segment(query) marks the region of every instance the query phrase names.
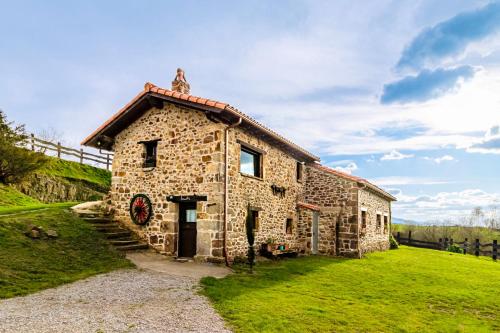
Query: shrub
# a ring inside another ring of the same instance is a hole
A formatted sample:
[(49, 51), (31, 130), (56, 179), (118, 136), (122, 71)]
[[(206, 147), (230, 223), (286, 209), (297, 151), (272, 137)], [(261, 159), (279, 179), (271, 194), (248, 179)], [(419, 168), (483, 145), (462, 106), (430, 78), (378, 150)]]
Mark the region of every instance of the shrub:
[(25, 131), (24, 126), (20, 125), (14, 126), (12, 122), (8, 122), (3, 112), (0, 109), (0, 182), (5, 184), (18, 182), (24, 179), (26, 176), (40, 168), (47, 162), (46, 156), (40, 153), (35, 153), (21, 147), (24, 145), (27, 137)]
[(397, 249), (399, 248), (399, 244), (398, 243), (392, 234), (389, 235), (390, 249)]
[(454, 245), (449, 245), (447, 249), (447, 251), (455, 253), (461, 253), (463, 252), (461, 248), (457, 245), (453, 244)]

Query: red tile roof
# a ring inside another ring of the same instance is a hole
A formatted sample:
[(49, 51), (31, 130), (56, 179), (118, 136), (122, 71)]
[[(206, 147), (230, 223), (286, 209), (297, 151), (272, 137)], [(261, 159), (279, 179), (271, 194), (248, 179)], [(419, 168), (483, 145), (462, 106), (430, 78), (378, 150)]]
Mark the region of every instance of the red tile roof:
[(88, 144), (93, 138), (97, 136), (110, 125), (121, 117), (136, 102), (148, 93), (152, 93), (190, 102), (217, 109), (226, 111), (238, 117), (241, 117), (244, 121), (266, 133), (277, 140), (307, 156), (312, 160), (319, 161), (319, 157), (316, 156), (270, 129), (244, 113), (226, 103), (221, 102), (181, 93), (162, 88), (159, 87), (149, 82), (144, 85), (144, 90), (140, 93), (131, 101), (121, 109), (83, 141), (82, 145)]
[(393, 201), (396, 201), (396, 198), (390, 194), (379, 187), (369, 182), (368, 180), (342, 172), (325, 166), (318, 163), (312, 165), (313, 167), (323, 171), (337, 176), (345, 179), (360, 183), (370, 188), (376, 192)]
[(316, 205), (302, 202), (297, 202), (297, 207), (302, 208), (304, 208), (316, 211), (320, 211), (320, 207)]

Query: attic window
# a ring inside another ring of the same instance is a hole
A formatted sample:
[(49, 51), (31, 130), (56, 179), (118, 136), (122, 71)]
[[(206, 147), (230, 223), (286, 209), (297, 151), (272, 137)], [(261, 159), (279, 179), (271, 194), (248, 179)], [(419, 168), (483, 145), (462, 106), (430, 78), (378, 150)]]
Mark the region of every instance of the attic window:
[(152, 140), (150, 141), (142, 141), (138, 143), (145, 145), (144, 146), (144, 151), (143, 158), (144, 156), (143, 168), (147, 168), (156, 167), (157, 153), (157, 149), (158, 141), (160, 140)]

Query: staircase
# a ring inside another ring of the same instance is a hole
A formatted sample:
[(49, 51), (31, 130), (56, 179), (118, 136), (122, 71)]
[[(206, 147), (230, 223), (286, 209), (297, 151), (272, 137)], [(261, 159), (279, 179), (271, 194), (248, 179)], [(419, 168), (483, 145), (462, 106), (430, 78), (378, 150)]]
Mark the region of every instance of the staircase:
[(122, 251), (136, 251), (145, 250), (149, 248), (148, 244), (136, 238), (131, 231), (121, 227), (120, 225), (109, 216), (96, 212), (78, 212), (79, 217), (91, 224), (95, 229), (103, 234), (113, 246), (116, 249)]

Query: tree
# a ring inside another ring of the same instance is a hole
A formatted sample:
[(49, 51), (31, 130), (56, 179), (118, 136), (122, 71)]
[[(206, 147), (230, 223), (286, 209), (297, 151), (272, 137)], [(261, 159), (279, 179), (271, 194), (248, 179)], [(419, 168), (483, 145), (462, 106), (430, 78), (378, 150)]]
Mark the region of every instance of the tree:
[(248, 245), (248, 261), (250, 266), (250, 270), (252, 273), (253, 269), (253, 266), (255, 258), (254, 242), (255, 238), (254, 231), (254, 223), (253, 216), (252, 212), (250, 208), (250, 204), (248, 204), (246, 222), (246, 230)]
[(8, 122), (6, 117), (2, 110), (0, 110), (0, 182), (5, 184), (18, 182), (22, 180), (27, 176), (41, 167), (47, 162), (47, 158), (42, 153), (35, 153), (23, 148), (25, 146), (27, 137), (25, 130), (24, 125), (15, 125), (11, 122)]

